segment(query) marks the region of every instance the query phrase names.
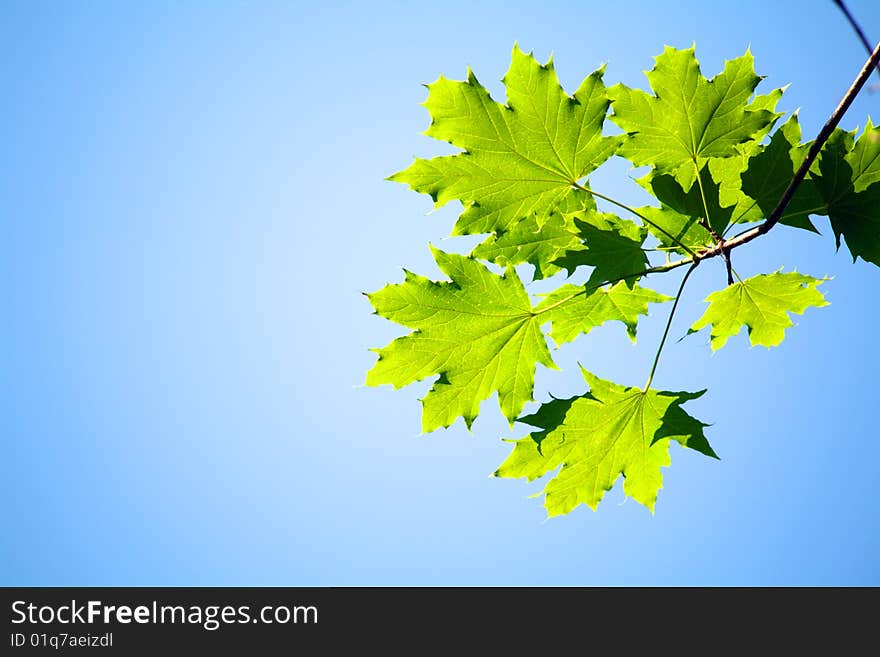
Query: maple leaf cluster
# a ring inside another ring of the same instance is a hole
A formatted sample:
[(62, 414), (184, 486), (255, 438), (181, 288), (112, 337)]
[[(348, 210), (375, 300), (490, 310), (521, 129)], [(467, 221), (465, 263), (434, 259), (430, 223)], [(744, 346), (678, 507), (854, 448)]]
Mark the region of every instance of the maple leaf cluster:
[[(434, 281), (407, 271), (404, 280), (367, 295), (377, 314), (412, 330), (380, 350), (366, 383), (400, 387), (435, 376), (433, 386), (423, 399), (422, 430), (428, 432), (451, 425), (460, 417), (470, 429), (483, 401), (496, 393), (503, 416), (538, 429), (518, 441), (495, 475), (533, 480), (555, 472), (544, 490), (548, 515), (567, 513), (582, 503), (594, 508), (622, 474), (625, 493), (653, 510), (662, 481), (661, 468), (670, 464), (669, 442), (715, 457), (699, 422), (681, 406), (704, 393), (662, 391), (646, 387), (625, 387), (582, 371), (589, 390), (577, 398), (549, 400), (530, 415), (521, 415), (533, 396), (536, 365), (556, 369), (548, 341), (560, 346), (608, 322), (618, 322), (633, 340), (639, 318), (672, 298), (641, 285), (642, 278), (665, 271), (650, 260), (657, 252), (698, 260), (700, 252), (717, 246), (738, 226), (766, 220), (805, 158), (811, 143), (802, 143), (798, 116), (776, 112), (784, 88), (760, 95), (751, 52), (729, 61), (711, 80), (703, 77), (693, 49), (666, 48), (647, 75), (651, 91), (604, 85), (604, 66), (587, 76), (572, 96), (561, 88), (551, 59), (544, 65), (514, 46), (510, 70), (505, 74), (506, 104), (495, 102), (470, 70), (464, 82), (441, 77), (428, 86), (429, 136), (460, 148), (458, 154), (417, 160), (389, 178), (431, 196), (437, 207), (456, 200), (464, 206), (451, 235), (486, 235), (467, 256), (433, 250), (436, 263), (449, 280)], [(860, 136), (837, 128), (781, 216), (780, 224), (816, 232), (812, 217), (828, 216), (839, 248), (843, 239), (853, 256), (880, 265), (880, 131), (869, 122)], [(710, 304), (690, 332), (709, 326), (713, 351), (746, 328), (752, 345), (777, 346), (792, 323), (789, 314), (827, 305), (816, 278), (795, 272), (776, 271), (737, 281), (705, 299)], [(656, 199), (656, 205), (634, 208), (591, 187), (589, 175), (614, 155), (650, 170), (636, 182)], [(565, 284), (536, 301), (528, 294), (515, 265), (531, 264), (534, 280), (587, 269), (590, 277), (584, 285)], [(607, 120), (624, 133), (604, 135)]]

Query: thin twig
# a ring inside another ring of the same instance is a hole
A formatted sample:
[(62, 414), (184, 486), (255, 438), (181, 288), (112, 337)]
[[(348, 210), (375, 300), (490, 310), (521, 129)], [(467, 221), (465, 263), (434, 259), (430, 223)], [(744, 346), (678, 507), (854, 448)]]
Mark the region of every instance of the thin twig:
[[(871, 45), (860, 25), (851, 13), (843, 0), (832, 0), (842, 12), (850, 24), (868, 53), (870, 54), (872, 50)], [(875, 67), (879, 75), (880, 73), (880, 63), (876, 63)]]
[(707, 230), (719, 248), (726, 265), (727, 273), (728, 285), (733, 284), (732, 266), (729, 249), (725, 248), (725, 239), (717, 233), (711, 226), (709, 222), (702, 218), (700, 218), (697, 223), (706, 230)]
[(729, 249), (725, 249), (723, 252), (723, 257), (726, 265), (727, 277), (727, 281), (728, 285), (732, 285), (734, 283), (732, 263)]

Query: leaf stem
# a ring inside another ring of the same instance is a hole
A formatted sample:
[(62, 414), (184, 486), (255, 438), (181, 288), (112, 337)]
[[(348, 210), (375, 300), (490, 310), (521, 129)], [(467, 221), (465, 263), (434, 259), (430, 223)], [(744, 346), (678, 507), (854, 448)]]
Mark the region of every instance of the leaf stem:
[(697, 255), (694, 251), (673, 235), (649, 219), (644, 215), (631, 207), (610, 197), (575, 182), (572, 184), (575, 188), (602, 199), (623, 209), (638, 217), (644, 222), (664, 234), (685, 251), (692, 256)]
[(657, 350), (647, 382), (644, 389), (645, 393), (649, 390), (657, 368), (661, 354), (668, 336), (675, 313), (685, 286), (691, 274), (698, 267), (700, 260), (695, 260), (685, 274), (678, 289), (676, 296), (666, 324), (664, 332)]
[(721, 241), (721, 237), (717, 233), (712, 226), (705, 194), (701, 173), (696, 161), (694, 161), (694, 164), (696, 172), (696, 177), (704, 211), (704, 217), (705, 223), (704, 227), (712, 236), (716, 243)]

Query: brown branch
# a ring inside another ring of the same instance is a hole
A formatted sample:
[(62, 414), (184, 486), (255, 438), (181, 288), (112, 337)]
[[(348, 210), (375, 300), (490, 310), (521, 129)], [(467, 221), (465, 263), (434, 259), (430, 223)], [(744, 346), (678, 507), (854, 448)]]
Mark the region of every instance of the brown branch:
[(731, 257), (729, 249), (723, 249), (723, 257), (725, 261), (728, 285), (732, 285), (734, 282), (733, 271)]
[[(860, 25), (851, 13), (843, 0), (831, 0), (837, 5), (848, 21), (868, 53), (870, 54), (872, 50), (871, 45)], [(880, 63), (876, 63), (875, 67), (879, 75), (880, 73)]]
[(711, 236), (717, 245), (721, 250), (721, 254), (725, 262), (727, 274), (728, 285), (732, 285), (734, 281), (733, 277), (732, 266), (729, 249), (725, 248), (725, 239), (714, 230), (706, 219), (700, 218), (697, 223), (704, 228)]

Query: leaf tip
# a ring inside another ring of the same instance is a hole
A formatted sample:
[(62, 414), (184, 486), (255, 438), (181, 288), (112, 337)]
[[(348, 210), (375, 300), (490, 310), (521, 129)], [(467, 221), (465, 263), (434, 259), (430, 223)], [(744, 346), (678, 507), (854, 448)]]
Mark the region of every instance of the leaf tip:
[(632, 343), (635, 344), (637, 340), (637, 329), (635, 324), (626, 324), (626, 331), (629, 338)]

